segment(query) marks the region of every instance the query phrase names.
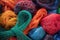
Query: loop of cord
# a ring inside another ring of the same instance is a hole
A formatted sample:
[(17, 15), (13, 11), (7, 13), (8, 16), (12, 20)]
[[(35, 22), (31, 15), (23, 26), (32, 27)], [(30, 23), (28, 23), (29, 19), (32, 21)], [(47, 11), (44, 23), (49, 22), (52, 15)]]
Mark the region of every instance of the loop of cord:
[(29, 12), (25, 10), (21, 11), (20, 10), (18, 17), (18, 21), (15, 27), (11, 29), (13, 30), (12, 31), (16, 33), (17, 37), (17, 40), (32, 40), (30, 38), (26, 36), (23, 32), (30, 22), (32, 17), (30, 12)]
[(46, 16), (47, 16), (47, 12), (46, 9), (42, 8), (39, 10), (38, 10), (36, 14), (32, 19), (30, 23), (26, 29), (24, 30), (24, 34), (26, 34), (27, 35), (31, 29), (36, 28), (38, 26), (39, 22), (39, 20), (40, 22), (42, 18)]
[[(17, 22), (16, 25), (14, 27), (7, 31), (5, 31), (3, 32), (3, 31), (0, 32), (0, 38), (1, 38), (1, 40), (3, 40), (9, 38), (10, 37), (16, 36), (17, 37), (17, 40), (21, 40), (21, 38), (24, 40), (32, 40), (26, 36), (23, 32), (27, 26), (30, 23), (30, 20), (31, 20), (32, 16), (30, 12), (23, 10), (18, 14), (18, 19), (17, 19)], [(20, 37), (21, 37), (21, 38)]]

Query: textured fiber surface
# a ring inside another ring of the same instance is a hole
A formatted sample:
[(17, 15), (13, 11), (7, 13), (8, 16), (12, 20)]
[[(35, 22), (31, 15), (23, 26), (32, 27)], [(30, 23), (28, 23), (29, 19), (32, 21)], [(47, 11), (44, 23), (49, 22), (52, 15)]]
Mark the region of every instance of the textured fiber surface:
[(41, 24), (45, 31), (48, 33), (53, 35), (54, 33), (55, 35), (56, 31), (57, 33), (60, 28), (60, 14), (50, 14), (50, 15), (42, 19)]
[(5, 11), (5, 12), (1, 14), (0, 21), (2, 25), (5, 29), (9, 29), (15, 25), (17, 20), (17, 16), (13, 11), (9, 10)]
[(39, 26), (38, 28), (35, 28), (30, 31), (28, 35), (28, 36), (32, 38), (32, 40), (42, 40), (42, 39), (45, 35), (46, 34), (43, 28)]
[(16, 0), (1, 0), (1, 2), (4, 2), (5, 6), (10, 7), (8, 8), (13, 9), (16, 3)]
[(15, 37), (11, 37), (7, 40), (17, 40), (17, 38)]
[(47, 16), (47, 12), (46, 9), (42, 8), (38, 10), (36, 14), (36, 16), (35, 14), (31, 21), (29, 25), (28, 26), (24, 31), (25, 34), (28, 34), (31, 29), (38, 27), (39, 22), (43, 17)]
[(54, 39), (52, 35), (48, 35), (48, 33), (43, 40), (54, 40)]
[(60, 0), (0, 0), (0, 40), (60, 40), (60, 31), (59, 33), (60, 29)]
[(60, 7), (57, 9), (57, 13), (59, 13), (60, 15)]
[(15, 12), (17, 13), (22, 10), (26, 10), (32, 13), (34, 13), (36, 11), (36, 7), (34, 3), (31, 1), (21, 1), (17, 3), (14, 9)]
[(55, 35), (54, 36), (54, 40), (60, 40), (60, 31)]
[(31, 39), (27, 37), (23, 32), (29, 23), (32, 17), (30, 12), (24, 10), (20, 12), (19, 11), (18, 18), (16, 25), (12, 28), (10, 29), (12, 30), (5, 31), (1, 31), (0, 34), (0, 38), (1, 40), (5, 40), (9, 38), (9, 37), (16, 36), (17, 38), (17, 40), (22, 40), (20, 39), (25, 40), (29, 40)]
[(58, 7), (58, 0), (33, 0), (36, 4), (37, 2), (37, 7), (38, 5), (44, 7), (45, 7), (45, 8), (50, 10), (55, 9)]

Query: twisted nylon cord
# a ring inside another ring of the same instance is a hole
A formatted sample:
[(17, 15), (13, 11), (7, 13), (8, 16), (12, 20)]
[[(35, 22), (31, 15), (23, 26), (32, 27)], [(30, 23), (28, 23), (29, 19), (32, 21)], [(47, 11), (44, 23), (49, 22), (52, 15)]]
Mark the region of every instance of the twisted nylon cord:
[[(32, 40), (26, 36), (23, 32), (29, 23), (31, 19), (32, 18), (31, 13), (30, 13), (27, 11), (24, 10), (19, 13), (17, 22), (15, 26), (10, 30), (2, 32), (0, 32), (0, 36), (1, 40), (14, 36), (16, 36), (18, 40), (20, 40), (22, 38), (24, 40)], [(26, 18), (25, 19), (25, 17), (26, 17)], [(20, 39), (20, 37), (21, 37), (21, 38)]]

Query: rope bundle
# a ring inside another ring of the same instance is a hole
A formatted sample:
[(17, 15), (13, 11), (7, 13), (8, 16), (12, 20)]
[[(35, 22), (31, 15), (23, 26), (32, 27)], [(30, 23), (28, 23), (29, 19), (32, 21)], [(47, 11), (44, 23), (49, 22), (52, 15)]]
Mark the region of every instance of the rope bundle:
[(28, 34), (29, 37), (33, 40), (42, 40), (46, 33), (45, 32), (43, 28), (39, 26), (38, 28), (35, 28), (31, 30)]
[(2, 25), (5, 29), (9, 29), (15, 25), (17, 20), (17, 16), (13, 11), (9, 10), (8, 10), (3, 13), (2, 14), (0, 18), (1, 23)]
[(14, 9), (15, 12), (18, 13), (20, 12), (18, 11), (25, 10), (26, 10), (32, 13), (35, 13), (36, 12), (36, 8), (35, 4), (31, 1), (21, 1), (17, 3)]
[(6, 6), (7, 7), (11, 9), (13, 9), (16, 3), (16, 0), (1, 0), (1, 2), (4, 2)]
[(30, 23), (26, 29), (25, 28), (24, 34), (26, 34), (27, 35), (31, 29), (36, 28), (38, 26), (39, 22), (43, 17), (47, 16), (47, 12), (46, 9), (42, 8), (39, 10), (38, 10), (36, 14), (32, 19)]
[(23, 10), (20, 12), (19, 11), (17, 22), (15, 26), (9, 30), (7, 31), (1, 31), (0, 34), (0, 38), (1, 40), (5, 40), (9, 38), (10, 37), (16, 36), (17, 38), (17, 40), (32, 40), (26, 36), (23, 32), (29, 23), (32, 17), (30, 12)]
[(60, 14), (50, 14), (50, 15), (42, 19), (41, 24), (44, 29), (48, 34), (53, 35), (59, 31), (60, 29)]
[[(59, 0), (0, 0), (0, 40), (59, 40), (60, 38), (60, 14), (55, 14), (57, 13), (55, 12), (60, 13), (60, 6), (59, 2), (60, 2)], [(16, 13), (19, 15), (14, 14)], [(39, 23), (40, 21), (40, 25)], [(41, 26), (43, 27), (40, 27)], [(8, 30), (9, 29), (11, 30)], [(55, 34), (57, 35), (54, 35)]]

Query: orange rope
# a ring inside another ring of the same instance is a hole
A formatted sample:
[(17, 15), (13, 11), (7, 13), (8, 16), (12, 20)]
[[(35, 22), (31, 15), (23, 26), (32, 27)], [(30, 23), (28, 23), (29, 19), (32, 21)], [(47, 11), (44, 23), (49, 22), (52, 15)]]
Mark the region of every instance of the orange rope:
[(5, 6), (7, 6), (12, 9), (13, 9), (16, 3), (15, 4), (16, 0), (1, 0), (1, 2), (5, 3)]
[(42, 8), (39, 10), (38, 10), (36, 14), (33, 18), (28, 26), (24, 31), (24, 35), (25, 33), (27, 35), (30, 30), (34, 28), (38, 27), (39, 21), (44, 17), (48, 14), (47, 13), (46, 9)]
[(12, 18), (8, 21), (7, 22), (5, 28), (5, 29), (9, 29), (13, 27), (15, 25), (17, 20), (16, 19), (18, 18)]
[(4, 26), (5, 29), (8, 29), (14, 25), (15, 25), (17, 19), (17, 15), (12, 11), (8, 10), (3, 13), (2, 14), (0, 18), (1, 20), (0, 19), (2, 26)]

